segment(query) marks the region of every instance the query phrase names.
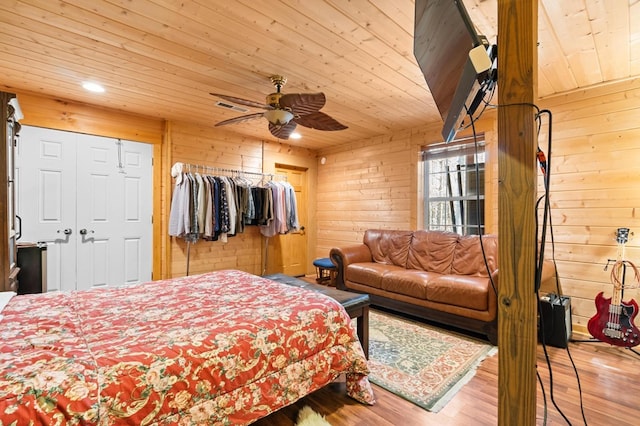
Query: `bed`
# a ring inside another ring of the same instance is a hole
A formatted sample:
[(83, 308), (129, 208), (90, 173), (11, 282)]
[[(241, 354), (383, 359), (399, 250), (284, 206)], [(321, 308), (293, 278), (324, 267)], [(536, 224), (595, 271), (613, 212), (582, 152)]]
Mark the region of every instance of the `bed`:
[(37, 424), (133, 424), (137, 425), (200, 424), (248, 424), (328, 384), (345, 373), (348, 395), (363, 403), (374, 404), (374, 396), (368, 380), (367, 362), (348, 315), (340, 304), (327, 296), (239, 271), (227, 270), (186, 277), (150, 282), (134, 286), (73, 292), (14, 296), (2, 310), (0, 322), (0, 424), (22, 424), (29, 420)]

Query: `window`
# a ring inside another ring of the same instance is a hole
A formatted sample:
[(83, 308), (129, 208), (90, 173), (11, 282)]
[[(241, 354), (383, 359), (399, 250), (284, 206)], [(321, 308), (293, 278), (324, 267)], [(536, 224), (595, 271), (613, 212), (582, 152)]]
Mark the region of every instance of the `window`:
[(437, 230), (454, 232), (464, 235), (478, 234), (478, 224), (480, 229), (480, 233), (484, 234), (485, 157), (483, 136), (476, 144), (473, 140), (466, 139), (446, 144), (431, 145), (423, 148), (422, 153), (424, 176), (424, 227), (429, 230)]

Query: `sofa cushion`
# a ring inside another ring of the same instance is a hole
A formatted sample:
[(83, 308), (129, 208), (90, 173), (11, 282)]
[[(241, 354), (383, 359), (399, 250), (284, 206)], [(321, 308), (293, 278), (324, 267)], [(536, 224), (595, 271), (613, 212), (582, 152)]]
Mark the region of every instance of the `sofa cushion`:
[(496, 235), (482, 235), (482, 246), (480, 244), (480, 238), (476, 235), (470, 235), (468, 236), (460, 236), (456, 245), (453, 257), (451, 273), (461, 275), (470, 275), (488, 277), (488, 275), (483, 255), (483, 247), (489, 267), (492, 272), (498, 268), (498, 244)]
[(400, 270), (393, 269), (385, 272), (382, 278), (381, 287), (383, 290), (416, 298), (423, 300), (427, 300), (427, 292), (429, 280), (443, 276), (437, 273), (418, 270), (404, 269)]
[(447, 274), (451, 272), (451, 268), (454, 252), (459, 235), (455, 233), (439, 231), (430, 231), (421, 230), (414, 231), (408, 254), (407, 264), (407, 268), (420, 270), (431, 271), (442, 274)]
[(412, 236), (412, 231), (382, 230), (367, 230), (363, 238), (364, 244), (368, 246), (371, 252), (373, 261), (377, 263), (406, 267), (407, 261), (407, 257)]
[(493, 291), (490, 285), (488, 277), (453, 275), (446, 275), (430, 280), (428, 285), (427, 296), (428, 300), (435, 302), (463, 307), (483, 311), (488, 310), (488, 292)]
[(363, 263), (354, 263), (347, 266), (345, 270), (345, 281), (348, 281), (356, 283), (363, 284), (376, 288), (381, 288), (382, 278), (385, 272), (389, 271), (391, 268), (395, 268), (399, 270), (404, 270), (404, 268), (398, 266), (382, 264), (371, 262), (365, 262)]

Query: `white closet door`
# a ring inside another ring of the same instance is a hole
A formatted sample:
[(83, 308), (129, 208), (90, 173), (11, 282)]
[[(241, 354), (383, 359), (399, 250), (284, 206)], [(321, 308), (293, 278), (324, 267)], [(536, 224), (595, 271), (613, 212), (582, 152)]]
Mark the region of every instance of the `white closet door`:
[(69, 142), (69, 134), (65, 132), (33, 127), (22, 126), (16, 153), (16, 169), (18, 177), (17, 199), (17, 213), (20, 217), (22, 234), (19, 242), (47, 242), (47, 287), (48, 291), (59, 290), (75, 290), (76, 267), (75, 263), (76, 255), (75, 227), (76, 219), (76, 152), (75, 141)]
[(122, 187), (122, 220), (124, 264), (123, 273), (124, 284), (133, 284), (152, 280), (152, 263), (153, 251), (152, 247), (153, 229), (152, 223), (153, 209), (153, 161), (153, 145), (147, 144), (123, 141), (121, 158), (125, 171)]
[[(152, 264), (152, 181), (152, 145), (132, 142), (121, 142), (116, 139), (36, 128), (23, 128), (22, 137), (25, 151), (21, 160), (22, 169), (32, 169), (31, 173), (40, 174), (44, 172), (31, 160), (34, 153), (32, 146), (50, 133), (61, 134), (66, 138), (64, 149), (73, 152), (74, 160), (63, 175), (74, 176), (71, 182), (65, 181), (60, 190), (66, 198), (61, 198), (64, 211), (73, 210), (73, 219), (66, 228), (72, 232), (62, 241), (58, 238), (48, 243), (48, 290), (88, 289), (93, 287), (126, 285), (150, 280)], [(23, 241), (50, 241), (23, 218)], [(27, 213), (35, 199), (27, 192), (21, 192), (23, 199), (18, 210)], [(41, 182), (29, 182), (29, 177), (25, 176), (26, 181), (43, 194), (51, 191)], [(46, 195), (39, 203), (46, 205), (51, 204), (53, 196)], [(71, 273), (55, 275), (56, 269), (73, 271)], [(73, 257), (67, 256), (64, 249), (73, 250)], [(56, 252), (61, 252), (64, 256), (56, 257)]]
[(78, 230), (78, 289), (100, 286), (130, 284), (151, 280), (151, 145), (120, 141), (95, 136), (79, 135), (78, 142), (77, 226)]

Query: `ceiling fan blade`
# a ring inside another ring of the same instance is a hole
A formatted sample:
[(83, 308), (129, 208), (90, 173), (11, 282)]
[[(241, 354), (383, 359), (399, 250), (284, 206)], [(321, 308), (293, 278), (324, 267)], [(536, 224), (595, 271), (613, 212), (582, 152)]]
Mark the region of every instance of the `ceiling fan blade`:
[(270, 109), (274, 108), (269, 105), (253, 101), (235, 97), (221, 94), (214, 93), (210, 93), (211, 95), (216, 96), (222, 99), (238, 104), (253, 107), (255, 108)]
[(280, 139), (287, 140), (296, 127), (296, 123), (294, 121), (290, 121), (290, 122), (284, 125), (275, 125), (269, 122), (269, 129), (272, 135)]
[(303, 116), (320, 110), (326, 104), (326, 96), (322, 93), (295, 93), (291, 94), (282, 95), (279, 101), (280, 108), (290, 108), (295, 115)]
[(225, 120), (215, 124), (215, 128), (216, 127), (229, 124), (238, 123), (246, 121), (257, 118), (262, 118), (264, 113), (260, 112), (261, 113), (255, 113), (241, 116)]
[(307, 127), (319, 130), (327, 131), (331, 131), (342, 130), (349, 128), (342, 124), (328, 115), (322, 112), (317, 111), (303, 116), (298, 117), (294, 119), (297, 124)]

